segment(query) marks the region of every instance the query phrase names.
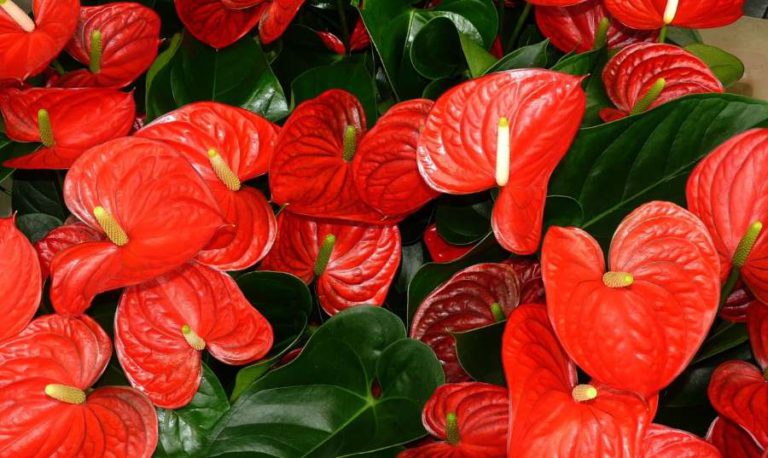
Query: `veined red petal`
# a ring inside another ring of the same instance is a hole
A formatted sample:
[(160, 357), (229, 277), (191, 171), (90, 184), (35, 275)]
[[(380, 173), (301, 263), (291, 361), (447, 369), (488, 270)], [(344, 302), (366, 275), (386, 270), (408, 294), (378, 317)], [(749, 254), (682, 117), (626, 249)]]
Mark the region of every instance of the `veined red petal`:
[(134, 389), (126, 387), (104, 387), (95, 390), (89, 394), (85, 406), (88, 411), (96, 420), (97, 424), (89, 423), (82, 449), (86, 455), (93, 450), (101, 448), (111, 456), (118, 458), (148, 458), (153, 455), (158, 441), (158, 423), (157, 414), (149, 399)]
[(713, 373), (708, 389), (709, 399), (718, 414), (738, 425), (751, 434), (763, 450), (768, 446), (768, 384), (761, 370), (749, 363), (742, 361), (729, 361), (720, 365)]
[(278, 39), (285, 31), (303, 4), (305, 0), (272, 0), (261, 18), (259, 25), (259, 34), (263, 43), (268, 44)]
[(754, 301), (747, 311), (747, 327), (753, 355), (758, 364), (762, 368), (768, 368), (768, 305), (758, 301)]
[(177, 14), (187, 30), (197, 39), (217, 49), (226, 47), (234, 43), (247, 34), (259, 22), (268, 6), (267, 2), (262, 3), (255, 7), (242, 9), (230, 9), (220, 0), (174, 0)]
[[(677, 11), (670, 25), (688, 28), (705, 28), (722, 27), (738, 20), (743, 14), (743, 0), (679, 0)], [(637, 29), (647, 30), (659, 29), (665, 25), (664, 17), (667, 6), (668, 0), (604, 0), (606, 6), (611, 14), (627, 26)]]
[(707, 435), (707, 440), (715, 446), (721, 453), (723, 457), (730, 458), (761, 458), (763, 454), (761, 449), (750, 434), (734, 423), (722, 417), (718, 417), (712, 422)]
[(747, 316), (748, 310), (753, 304), (759, 302), (743, 282), (739, 280), (723, 306), (720, 310), (719, 314), (720, 318), (736, 323), (742, 323), (747, 321)]
[(40, 264), (34, 249), (27, 238), (16, 228), (14, 216), (9, 218), (0, 218), (0, 278), (0, 291), (4, 292), (0, 296), (0, 314), (3, 318), (0, 327), (0, 342), (15, 336), (24, 329), (31, 320), (38, 308), (40, 302), (42, 289), (42, 280)]
[(47, 278), (50, 272), (50, 267), (55, 255), (67, 248), (87, 242), (96, 241), (103, 241), (105, 238), (103, 233), (81, 222), (76, 222), (58, 227), (49, 232), (45, 237), (36, 242), (34, 246), (38, 255), (43, 276), (43, 279)]
[(643, 445), (643, 458), (723, 458), (718, 449), (704, 440), (688, 432), (675, 429), (661, 425), (651, 424), (646, 433)]

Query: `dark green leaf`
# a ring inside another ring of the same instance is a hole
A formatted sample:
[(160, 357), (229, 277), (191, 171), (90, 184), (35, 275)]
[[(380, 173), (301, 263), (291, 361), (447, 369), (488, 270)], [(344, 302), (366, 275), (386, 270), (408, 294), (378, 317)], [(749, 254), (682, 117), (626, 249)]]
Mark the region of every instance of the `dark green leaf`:
[(495, 324), (464, 332), (454, 333), (459, 361), (463, 369), (476, 380), (499, 385), (505, 385), (505, 379), (501, 356), (502, 337), (505, 329), (506, 322), (500, 322)]
[(0, 133), (0, 183), (1, 183), (13, 173), (14, 169), (6, 168), (1, 165), (5, 161), (14, 158), (19, 157), (32, 152), (38, 148), (41, 145), (37, 143), (17, 143), (8, 139), (4, 134)]
[(606, 49), (602, 48), (584, 53), (567, 56), (562, 59), (556, 64), (551, 69), (575, 75), (581, 75), (586, 76), (583, 86), (587, 95), (587, 107), (582, 125), (586, 127), (597, 125), (602, 123), (599, 113), (603, 108), (613, 106), (605, 91), (604, 85), (601, 77), (603, 68), (608, 61), (608, 54)]
[(713, 329), (699, 350), (692, 363), (694, 364), (725, 352), (742, 344), (749, 339), (745, 325), (740, 323), (722, 322)]
[(719, 48), (701, 43), (694, 43), (685, 47), (685, 49), (697, 56), (705, 62), (725, 87), (730, 87), (742, 78), (745, 70), (744, 65), (739, 58)]
[(514, 69), (529, 68), (546, 68), (548, 61), (548, 52), (549, 40), (545, 40), (538, 43), (524, 46), (510, 53), (503, 57), (496, 63), (486, 70), (486, 73), (490, 73), (495, 72)]
[(295, 24), (290, 26), (281, 39), (283, 48), (272, 66), (276, 75), (286, 85), (286, 89), (290, 89), (290, 83), (301, 74), (313, 68), (329, 65), (345, 60), (344, 56), (339, 55), (327, 49), (315, 31), (303, 25)]
[(443, 199), (437, 206), (435, 219), (438, 231), (443, 238), (449, 243), (457, 245), (469, 245), (477, 242), (491, 232), (491, 215), (493, 203), (487, 193), (484, 199), (467, 202), (465, 198)]
[(63, 224), (61, 220), (53, 216), (42, 213), (27, 213), (16, 217), (16, 224), (19, 230), (32, 242), (36, 242), (44, 237), (53, 229)]
[(62, 221), (68, 216), (69, 212), (65, 204), (63, 196), (63, 173), (56, 171), (23, 171), (15, 171), (12, 192), (12, 207), (19, 215), (32, 214), (45, 214)]
[(667, 40), (675, 43), (681, 46), (686, 46), (695, 43), (702, 43), (703, 41), (701, 36), (697, 30), (684, 28), (672, 27), (667, 27)]
[(173, 97), (170, 82), (172, 63), (180, 47), (182, 40), (182, 34), (178, 33), (171, 38), (169, 42), (168, 48), (161, 52), (157, 57), (147, 73), (146, 77), (145, 104), (147, 117), (147, 121), (150, 121), (161, 115), (173, 110), (178, 107)]
[(305, 72), (296, 78), (291, 85), (292, 97), (292, 105), (296, 106), (306, 100), (313, 98), (330, 89), (335, 88), (346, 90), (357, 96), (364, 108), (369, 125), (373, 125), (377, 117), (377, 112), (375, 85), (373, 78), (362, 62), (354, 64), (338, 64), (314, 68)]

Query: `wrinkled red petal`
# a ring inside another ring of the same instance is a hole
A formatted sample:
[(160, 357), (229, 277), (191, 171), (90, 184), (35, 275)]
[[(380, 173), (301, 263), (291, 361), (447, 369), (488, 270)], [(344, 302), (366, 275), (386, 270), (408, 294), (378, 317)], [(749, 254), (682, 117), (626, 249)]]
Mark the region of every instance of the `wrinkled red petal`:
[(226, 47), (236, 42), (256, 26), (269, 4), (265, 2), (253, 8), (239, 9), (229, 9), (221, 0), (174, 0), (177, 14), (187, 30), (197, 39), (217, 49)]
[(762, 371), (753, 365), (743, 361), (729, 361), (720, 365), (713, 373), (708, 389), (708, 393), (711, 404), (720, 415), (738, 425), (751, 434), (763, 449), (768, 445), (768, 385)]
[[(720, 257), (722, 281), (726, 278), (732, 266), (731, 260), (741, 239), (752, 224), (758, 221), (768, 223), (768, 199), (764, 198), (768, 190), (768, 162), (763, 159), (768, 151), (768, 129), (755, 129), (734, 137), (723, 144), (701, 161), (690, 176), (687, 185), (687, 205), (704, 223), (711, 234)], [(742, 277), (754, 295), (763, 302), (768, 301), (768, 248), (767, 237), (761, 236), (757, 241), (741, 271)]]
[(91, 38), (94, 31), (101, 31), (103, 49), (99, 72), (94, 74), (88, 69), (77, 70), (63, 75), (56, 84), (62, 87), (88, 87), (95, 86), (120, 88), (129, 85), (144, 73), (155, 60), (160, 42), (160, 19), (155, 11), (140, 4), (127, 2), (81, 8), (77, 30), (66, 48), (67, 53), (87, 67), (90, 63)]
[(278, 218), (278, 236), (274, 246), (261, 265), (260, 269), (285, 272), (295, 275), (308, 284), (315, 278), (314, 269), (320, 247), (327, 235), (335, 235), (336, 241), (329, 262), (324, 272), (315, 281), (320, 304), (330, 316), (342, 310), (357, 305), (382, 305), (400, 262), (401, 251), (400, 236), (397, 226), (377, 226), (337, 223), (326, 220), (309, 218), (282, 211)]
[(518, 276), (520, 283), (520, 290), (521, 296), (520, 303), (537, 304), (545, 304), (545, 289), (542, 278), (541, 264), (536, 260), (521, 258), (512, 258), (503, 262), (509, 265), (514, 269)]
[(762, 455), (762, 451), (755, 441), (753, 437), (736, 424), (722, 417), (717, 417), (710, 426), (707, 436), (707, 440), (715, 446), (721, 453), (724, 458), (760, 458)]
[(0, 10), (0, 60), (3, 64), (0, 68), (0, 80), (9, 79), (22, 80), (42, 72), (55, 57), (59, 54), (75, 31), (80, 5), (79, 0), (34, 0), (32, 6), (36, 28), (31, 32), (26, 32), (2, 10)]
[(433, 102), (425, 99), (414, 99), (394, 105), (361, 140), (353, 161), (353, 176), (359, 194), (368, 205), (385, 215), (395, 218), (400, 215), (412, 213), (431, 200), (439, 195), (426, 184), (419, 173), (416, 157), (416, 149), (419, 136), (424, 127)]
[(132, 94), (109, 89), (86, 88), (82, 89), (42, 89), (36, 88), (23, 91), (12, 90), (7, 93), (7, 98), (0, 105), (8, 137), (17, 142), (41, 142), (38, 124), (38, 112), (42, 109), (48, 110), (55, 145), (49, 148), (43, 146), (34, 153), (4, 162), (6, 167), (35, 169), (46, 168), (67, 169), (86, 150), (112, 139), (127, 135), (135, 118), (135, 104)]
[(45, 237), (36, 242), (34, 246), (38, 254), (44, 279), (48, 277), (52, 261), (55, 255), (67, 248), (83, 243), (93, 241), (101, 241), (105, 239), (104, 234), (99, 231), (80, 222), (76, 222), (58, 227), (49, 232)]
[(720, 318), (736, 323), (742, 323), (747, 321), (747, 313), (752, 304), (758, 302), (743, 282), (739, 280), (723, 306), (719, 312)]
[(341, 39), (334, 34), (325, 30), (316, 32), (318, 36), (326, 47), (331, 51), (337, 54), (342, 55), (346, 55), (346, 48), (344, 44)]
[[(668, 385), (688, 364), (706, 336), (717, 312), (719, 300), (719, 265), (712, 241), (701, 222), (685, 210), (668, 202), (651, 202), (640, 207), (628, 216), (617, 229), (611, 248), (609, 270), (604, 267), (603, 254), (597, 242), (582, 229), (553, 227), (546, 236), (542, 254), (542, 265), (550, 317), (554, 328), (564, 347), (576, 363), (594, 378), (615, 387), (650, 394)], [(602, 283), (605, 270), (630, 273), (634, 278), (633, 284), (623, 288), (611, 288)]]
[(662, 425), (651, 424), (646, 433), (643, 445), (643, 458), (723, 458), (717, 448), (698, 437), (688, 432), (670, 428)]
[[(147, 458), (153, 456), (158, 440), (158, 421), (156, 411), (147, 398), (132, 388), (124, 387), (103, 387), (95, 390), (89, 394), (85, 406), (89, 412), (98, 422), (97, 427), (88, 428), (83, 445), (83, 451), (88, 450), (102, 448), (112, 457), (119, 458)], [(85, 455), (94, 456), (101, 456), (95, 453), (90, 455), (86, 451)]]
[(605, 67), (602, 76), (608, 96), (621, 112), (628, 114), (660, 78), (664, 78), (666, 83), (661, 93), (649, 107), (653, 108), (686, 95), (701, 93), (724, 93), (722, 84), (703, 61), (694, 55), (676, 46), (657, 43), (638, 43), (627, 47), (613, 57)]
[[(553, 45), (564, 52), (573, 52), (582, 53), (593, 49), (596, 35), (600, 21), (604, 18), (610, 18), (601, 0), (588, 0), (579, 4), (567, 7), (537, 7), (535, 12), (537, 25), (544, 36), (550, 39)], [(611, 20), (607, 35), (609, 49), (620, 48), (636, 42), (655, 41), (658, 35), (658, 31), (638, 31), (624, 26), (616, 20)]]
[(498, 124), (502, 117), (508, 118), (510, 126), (511, 154), (509, 182), (500, 192), (492, 218), (494, 233), (503, 247), (517, 254), (529, 254), (538, 250), (546, 189), (550, 175), (570, 145), (579, 126), (585, 107), (585, 96), (580, 84), (580, 77), (542, 70), (518, 70), (497, 73), (456, 86), (439, 98), (429, 116), (418, 143), (418, 161), (421, 175), (433, 189), (451, 194), (470, 194), (489, 189), (495, 185), (495, 174)]
[(416, 447), (404, 450), (397, 455), (397, 458), (467, 458), (467, 453), (463, 450), (457, 447), (451, 445), (446, 442), (429, 442)]
[(89, 150), (69, 169), (64, 186), (64, 198), (71, 212), (92, 228), (101, 229), (92, 210), (101, 205), (128, 235), (128, 244), (118, 246), (108, 241), (84, 243), (67, 249), (55, 256), (51, 268), (52, 273), (51, 300), (58, 313), (80, 314), (89, 306), (94, 295), (108, 290), (140, 283), (175, 269), (193, 258), (211, 239), (223, 222), (222, 216), (206, 184), (194, 171), (190, 163), (171, 148), (160, 142), (132, 137), (114, 140)]
[(473, 245), (460, 246), (450, 244), (441, 237), (435, 224), (431, 224), (425, 232), (423, 239), (432, 260), (436, 262), (444, 263), (451, 262), (461, 257), (473, 249)]
[(34, 249), (28, 240), (15, 226), (15, 217), (0, 218), (0, 278), (0, 314), (3, 318), (0, 327), (0, 342), (17, 335), (30, 321), (37, 310), (41, 299), (42, 281), (40, 263)]
[[(743, 14), (743, 0), (680, 0), (677, 13), (670, 25), (688, 28), (705, 28), (722, 27), (738, 20)], [(668, 0), (604, 0), (607, 8), (612, 15), (628, 27), (645, 30), (659, 29), (665, 25), (664, 15)]]
[(410, 337), (424, 342), (434, 350), (443, 366), (448, 382), (469, 381), (470, 377), (461, 366), (458, 360), (453, 333), (479, 328), (497, 322), (490, 306), (496, 302), (507, 316), (520, 302), (520, 282), (515, 269), (506, 264), (478, 264), (457, 273), (422, 301), (412, 319)]
[(272, 0), (268, 7), (261, 18), (259, 25), (259, 34), (261, 39), (264, 44), (268, 44), (278, 39), (285, 31), (303, 4), (305, 0)]

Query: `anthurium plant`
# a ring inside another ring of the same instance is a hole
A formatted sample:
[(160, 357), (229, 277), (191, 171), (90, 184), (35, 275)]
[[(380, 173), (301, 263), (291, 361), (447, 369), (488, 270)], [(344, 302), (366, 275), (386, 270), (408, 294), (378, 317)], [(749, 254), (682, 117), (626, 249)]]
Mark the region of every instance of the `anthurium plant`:
[(0, 457), (504, 458), (762, 458), (768, 455), (768, 235), (768, 102), (731, 93), (745, 69), (736, 55), (702, 42), (697, 29), (729, 26), (743, 15), (743, 0), (0, 0)]

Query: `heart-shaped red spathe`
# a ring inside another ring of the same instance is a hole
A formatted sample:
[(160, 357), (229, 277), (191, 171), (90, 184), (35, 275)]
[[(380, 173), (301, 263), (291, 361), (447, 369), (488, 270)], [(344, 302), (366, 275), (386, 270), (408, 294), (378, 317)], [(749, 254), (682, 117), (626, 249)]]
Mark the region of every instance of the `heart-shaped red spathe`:
[(363, 201), (387, 217), (396, 218), (401, 215), (412, 213), (439, 195), (425, 183), (418, 171), (416, 148), (420, 134), (426, 123), (427, 116), (433, 105), (433, 101), (422, 99), (414, 99), (394, 105), (378, 120), (376, 124), (360, 141), (352, 163), (354, 182)]
[(504, 457), (507, 443), (507, 428), (509, 412), (509, 403), (507, 390), (500, 386), (477, 382), (441, 385), (433, 394), (424, 407), (422, 418), (425, 427), (431, 435), (441, 439), (441, 442), (431, 443), (400, 453), (399, 458), (436, 457), (495, 458)]
[[(204, 264), (223, 270), (242, 270), (252, 266), (264, 257), (273, 245), (277, 232), (277, 222), (271, 207), (260, 191), (241, 184), (265, 174), (274, 150), (278, 129), (273, 123), (249, 111), (214, 102), (198, 102), (181, 108), (156, 119), (136, 135), (161, 141), (173, 147), (187, 159), (208, 185), (225, 215), (226, 222), (234, 226), (234, 235), (223, 246), (209, 247), (198, 255), (197, 259)], [(209, 156), (212, 150), (219, 158)]]
[(305, 0), (272, 0), (261, 18), (259, 25), (259, 35), (262, 42), (266, 44), (272, 43), (276, 40), (283, 34), (298, 12)]
[(576, 401), (576, 393), (587, 385), (577, 385), (576, 369), (558, 341), (551, 327), (545, 305), (524, 304), (518, 307), (509, 316), (503, 339), (502, 356), (510, 398), (510, 421), (507, 458), (525, 457), (572, 458), (592, 457), (601, 458), (624, 458), (639, 456), (645, 431), (652, 415), (652, 404), (636, 393), (619, 390), (594, 382), (590, 385), (593, 396), (588, 400)]
[[(327, 314), (332, 315), (344, 309), (358, 305), (382, 305), (400, 263), (401, 255), (401, 239), (397, 226), (378, 226), (338, 223), (327, 220), (310, 218), (283, 211), (278, 218), (278, 237), (273, 248), (260, 266), (261, 270), (271, 270), (290, 273), (298, 277), (308, 284), (314, 279), (320, 305)], [(321, 247), (329, 235), (335, 236), (335, 241), (327, 265), (319, 276), (315, 272)]]
[(182, 407), (190, 402), (198, 390), (201, 378), (201, 351), (203, 346), (215, 358), (228, 364), (246, 364), (264, 357), (273, 344), (273, 332), (269, 323), (246, 299), (232, 278), (226, 274), (196, 263), (190, 263), (165, 276), (126, 290), (121, 298), (115, 318), (115, 342), (118, 358), (131, 384), (148, 396), (155, 405), (171, 409)]
[(42, 281), (40, 264), (34, 248), (23, 234), (15, 227), (15, 217), (0, 218), (0, 273), (0, 291), (4, 291), (0, 297), (0, 315), (4, 318), (0, 330), (0, 342), (12, 337), (19, 333), (30, 321), (37, 310), (41, 299)]
[(80, 5), (79, 0), (34, 0), (32, 4), (35, 20), (35, 31), (27, 32), (1, 8), (0, 11), (0, 60), (3, 64), (0, 68), (0, 80), (8, 79), (23, 80), (42, 72), (48, 65), (63, 49), (75, 31)]
[(575, 5), (564, 7), (554, 7), (538, 6), (535, 11), (537, 25), (544, 36), (550, 39), (553, 45), (564, 52), (586, 52), (594, 48), (596, 36), (600, 22), (605, 18), (611, 20), (607, 32), (607, 44), (609, 49), (620, 48), (636, 42), (654, 41), (658, 35), (657, 31), (639, 31), (623, 26), (620, 22), (611, 19), (603, 4), (603, 0), (589, 0)]
[(759, 458), (763, 456), (763, 452), (752, 436), (734, 423), (722, 417), (717, 417), (711, 425), (707, 434), (707, 440), (717, 448), (725, 458)]
[[(755, 222), (768, 223), (768, 201), (765, 197), (768, 192), (768, 162), (764, 160), (768, 152), (768, 129), (754, 129), (734, 137), (721, 145), (701, 161), (690, 176), (687, 185), (687, 200), (689, 209), (702, 220), (711, 234), (720, 257), (722, 280), (727, 277), (733, 266), (732, 260), (740, 241)], [(760, 236), (740, 269), (741, 276), (754, 295), (763, 302), (768, 302), (768, 238)]]
[(358, 191), (353, 174), (352, 158), (344, 159), (345, 139), (347, 132), (354, 133), (346, 141), (351, 153), (366, 134), (366, 122), (363, 108), (355, 96), (345, 91), (333, 89), (325, 92), (319, 96), (303, 103), (296, 108), (280, 132), (269, 171), (272, 200), (279, 205), (287, 205), (291, 212), (307, 216), (370, 224), (391, 224), (389, 218), (367, 205)]
[(441, 96), (430, 113), (418, 145), (418, 166), (423, 177), (434, 190), (451, 194), (469, 194), (483, 191), (495, 186), (499, 122), (506, 118), (509, 124), (509, 164), (508, 183), (502, 187), (493, 211), (492, 224), (495, 235), (503, 247), (517, 254), (530, 254), (538, 250), (548, 181), (554, 169), (569, 147), (581, 122), (586, 100), (580, 77), (544, 70), (517, 70), (497, 73), (458, 85)]
[(435, 224), (431, 224), (424, 233), (423, 240), (432, 260), (436, 262), (443, 263), (451, 262), (461, 257), (473, 249), (473, 245), (462, 246), (449, 244), (439, 233)]
[[(101, 46), (100, 61), (98, 68), (77, 70), (64, 75), (55, 82), (58, 87), (91, 87), (95, 86), (120, 88), (129, 85), (144, 73), (151, 65), (157, 55), (160, 38), (161, 20), (155, 11), (137, 3), (121, 2), (98, 6), (81, 8), (77, 30), (66, 48), (67, 53), (86, 66), (92, 66), (91, 57), (95, 46)], [(100, 41), (94, 42), (95, 33), (100, 34)]]
[(65, 249), (86, 242), (107, 240), (105, 236), (101, 231), (91, 227), (79, 221), (76, 221), (71, 223), (60, 226), (52, 230), (44, 237), (36, 242), (34, 246), (39, 258), (43, 279), (46, 279), (50, 273), (51, 264), (56, 254)]
[(411, 323), (410, 337), (424, 342), (434, 350), (444, 368), (447, 382), (467, 381), (471, 379), (459, 363), (453, 333), (471, 330), (495, 323), (511, 312), (520, 302), (520, 280), (514, 268), (506, 264), (491, 264), (487, 263), (473, 266), (458, 272), (423, 300), (414, 314)]
[[(30, 154), (3, 162), (5, 166), (11, 168), (42, 169), (65, 169), (70, 167), (78, 157), (91, 147), (99, 145), (109, 140), (128, 135), (135, 118), (135, 104), (132, 94), (110, 89), (93, 88), (73, 89), (35, 89), (21, 91), (13, 89), (6, 92), (7, 97), (0, 106), (5, 123), (6, 133), (10, 139), (19, 142), (34, 142), (45, 143), (42, 147)], [(41, 110), (45, 110), (49, 119), (50, 137), (46, 133), (45, 122), (41, 122)]]
[(542, 249), (542, 267), (549, 314), (554, 328), (563, 346), (574, 361), (595, 379), (615, 387), (649, 395), (667, 386), (690, 362), (709, 330), (717, 312), (720, 292), (718, 259), (712, 241), (703, 224), (694, 216), (682, 208), (667, 202), (651, 202), (640, 207), (626, 217), (616, 231), (610, 248), (609, 269), (605, 267), (603, 252), (597, 242), (582, 229), (554, 227), (547, 233)]
[(708, 389), (709, 398), (712, 405), (721, 417), (725, 418), (741, 427), (755, 438), (760, 447), (764, 449), (768, 446), (768, 382), (762, 370), (752, 364), (742, 361), (729, 361), (720, 365), (713, 373)]
[[(89, 390), (105, 369), (111, 356), (111, 343), (107, 334), (90, 317), (68, 318), (58, 315), (47, 315), (34, 320), (19, 336), (0, 345), (0, 408), (5, 413), (0, 419), (0, 455), (7, 456), (109, 456), (131, 458), (151, 457), (157, 443), (157, 418), (154, 408), (147, 398), (137, 391), (127, 387), (106, 387)], [(45, 393), (51, 385), (63, 385), (74, 391), (81, 390), (82, 403), (72, 403)]]
[(241, 9), (230, 9), (220, 0), (174, 0), (175, 7), (178, 15), (187, 30), (200, 41), (218, 49), (226, 47), (234, 43), (244, 36), (257, 25), (269, 6), (269, 2), (263, 2), (254, 7)]
[[(225, 223), (210, 190), (189, 162), (172, 148), (157, 141), (132, 137), (113, 140), (91, 149), (81, 156), (68, 173), (64, 186), (64, 198), (69, 210), (83, 222), (109, 236), (109, 240), (81, 243), (57, 254), (52, 261), (51, 300), (57, 312), (76, 315), (86, 310), (97, 293), (137, 284), (171, 271), (193, 258), (213, 237)], [(95, 214), (101, 214), (100, 223)]]
[(667, 427), (662, 425), (652, 424), (647, 430), (643, 444), (643, 452), (642, 456), (645, 458), (723, 458), (718, 449), (704, 440), (688, 432)]
[[(695, 29), (721, 27), (736, 21), (743, 15), (744, 0), (609, 0), (604, 0), (606, 6), (611, 14), (627, 26), (635, 29), (648, 30), (659, 29), (666, 25)], [(668, 5), (675, 1), (677, 8), (669, 18), (665, 18)]]
[(657, 43), (636, 43), (623, 49), (611, 59), (605, 67), (602, 76), (608, 96), (621, 113), (608, 109), (605, 116), (601, 113), (605, 120), (611, 121), (630, 114), (640, 101), (648, 94), (659, 79), (664, 79), (665, 83), (663, 89), (646, 110), (686, 95), (701, 93), (724, 93), (722, 84), (703, 61), (696, 56), (676, 46)]

